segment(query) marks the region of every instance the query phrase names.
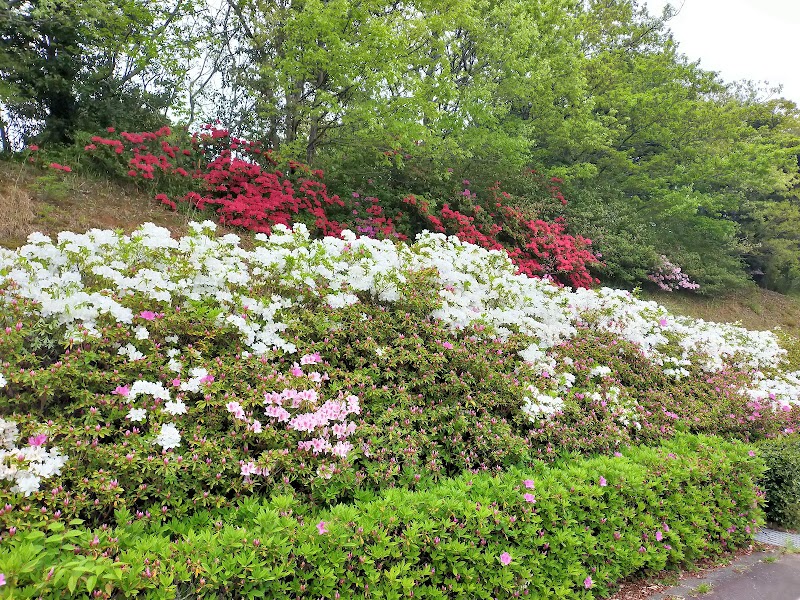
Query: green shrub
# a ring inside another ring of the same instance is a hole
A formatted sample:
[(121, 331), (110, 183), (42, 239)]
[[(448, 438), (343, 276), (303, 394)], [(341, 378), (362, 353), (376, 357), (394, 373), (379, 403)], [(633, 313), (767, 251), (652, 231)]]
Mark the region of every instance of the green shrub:
[(540, 464), (529, 470), (512, 469), (500, 475), (468, 473), (418, 491), (391, 488), (372, 500), (344, 504), (316, 513), (301, 508), (290, 495), (273, 495), (269, 501), (247, 498), (231, 509), (205, 512), (164, 522), (148, 521), (121, 509), (114, 514), (118, 526), (87, 530), (77, 521), (17, 529), (0, 548), (0, 568), (18, 598), (58, 598), (99, 589), (104, 597), (288, 598), (410, 597), (439, 598), (592, 598), (608, 596), (618, 581), (637, 572), (658, 571), (749, 544), (751, 529), (762, 521), (755, 481), (763, 470), (759, 459), (749, 458), (747, 446), (703, 436), (680, 436), (658, 448), (630, 448), (613, 456), (563, 460), (551, 466)]
[(794, 529), (800, 528), (800, 436), (794, 435), (764, 441), (760, 445), (760, 452), (766, 464), (767, 469), (762, 478), (762, 483), (766, 496), (766, 517), (768, 521), (783, 527)]

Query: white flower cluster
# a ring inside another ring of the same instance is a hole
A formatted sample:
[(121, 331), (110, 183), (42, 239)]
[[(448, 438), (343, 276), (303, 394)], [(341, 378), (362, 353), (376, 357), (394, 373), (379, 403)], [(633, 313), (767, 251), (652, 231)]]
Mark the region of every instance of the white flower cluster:
[(532, 420), (536, 420), (540, 418), (547, 418), (559, 411), (563, 409), (564, 401), (562, 397), (552, 394), (542, 393), (539, 389), (532, 385), (527, 388), (531, 395), (524, 398), (522, 409)]
[(767, 401), (774, 407), (784, 410), (790, 410), (793, 405), (798, 405), (800, 394), (800, 371), (788, 373), (783, 373), (776, 377), (772, 378), (768, 378), (759, 373), (762, 377), (755, 380), (752, 388), (745, 390), (752, 399), (756, 401)]
[[(257, 234), (252, 250), (241, 248), (237, 235), (214, 237), (213, 222), (193, 223), (189, 235), (173, 240), (167, 230), (148, 223), (129, 235), (94, 229), (85, 234), (60, 233), (56, 242), (38, 233), (30, 236), (28, 244), (15, 252), (0, 252), (0, 289), (7, 288), (0, 302), (22, 297), (36, 300), (38, 313), (70, 327), (68, 335), (77, 336), (79, 324), (90, 334), (108, 320), (127, 325), (138, 341), (150, 336), (124, 302), (131, 294), (151, 300), (155, 311), (199, 301), (215, 304), (221, 322), (237, 329), (250, 352), (259, 355), (276, 348), (292, 354), (297, 350), (284, 333), (294, 319), (293, 309), (312, 300), (336, 308), (357, 304), (364, 296), (385, 304), (401, 300), (410, 290), (408, 275), (425, 270), (435, 273), (432, 291), (442, 304), (431, 314), (456, 330), (471, 325), (486, 329), (486, 334), (503, 339), (516, 332), (530, 336), (534, 341), (520, 356), (541, 372), (547, 371), (556, 383), (562, 378), (549, 349), (575, 335), (581, 326), (614, 333), (639, 346), (648, 358), (663, 366), (670, 377), (684, 377), (691, 365), (713, 372), (732, 364), (770, 376), (754, 376), (752, 389), (769, 397), (771, 385), (780, 387), (789, 403), (798, 404), (800, 385), (779, 373), (783, 353), (774, 334), (671, 315), (657, 303), (641, 301), (628, 292), (604, 288), (597, 290), (558, 288), (543, 280), (518, 275), (506, 253), (487, 250), (441, 234), (422, 233), (413, 244), (401, 244), (343, 233), (342, 238), (311, 239), (303, 224), (290, 229), (277, 225), (271, 236)], [(118, 351), (132, 361), (145, 357), (133, 342)], [(175, 353), (169, 367), (178, 373), (183, 367)], [(200, 384), (194, 376), (184, 384), (189, 392)]]
[(179, 446), (181, 441), (181, 435), (174, 423), (162, 424), (161, 430), (155, 440), (155, 443), (161, 445), (164, 450), (168, 450)]
[(18, 431), (16, 423), (0, 418), (0, 480), (9, 480), (15, 483), (10, 490), (15, 493), (21, 493), (27, 496), (39, 490), (41, 481), (59, 474), (69, 457), (60, 454), (58, 448), (54, 447), (49, 450), (44, 448), (43, 443), (46, 439), (43, 435), (29, 441), (29, 445), (22, 447), (17, 447)]

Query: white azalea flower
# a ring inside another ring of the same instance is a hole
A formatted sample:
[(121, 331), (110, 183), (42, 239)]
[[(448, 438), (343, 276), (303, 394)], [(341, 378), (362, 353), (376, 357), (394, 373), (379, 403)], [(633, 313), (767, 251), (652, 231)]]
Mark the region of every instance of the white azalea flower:
[(147, 413), (146, 409), (140, 408), (133, 408), (128, 412), (127, 418), (132, 422), (141, 422), (145, 420)]
[(154, 441), (154, 443), (161, 445), (163, 449), (168, 450), (179, 446), (181, 441), (181, 435), (174, 423), (162, 424), (161, 431)]
[(184, 402), (180, 400), (175, 401), (170, 401), (166, 402), (162, 410), (167, 413), (172, 415), (187, 414), (187, 408)]

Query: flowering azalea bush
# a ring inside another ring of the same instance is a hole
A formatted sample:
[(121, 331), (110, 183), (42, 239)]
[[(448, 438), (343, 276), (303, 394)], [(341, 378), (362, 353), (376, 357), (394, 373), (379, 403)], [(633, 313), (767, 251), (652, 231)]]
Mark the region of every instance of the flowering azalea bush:
[[(568, 233), (563, 217), (551, 222), (539, 218), (535, 212), (513, 206), (514, 198), (497, 184), (482, 194), (470, 191), (468, 180), (457, 197), (434, 210), (427, 202), (408, 195), (400, 202), (384, 202), (377, 197), (353, 192), (343, 199), (329, 192), (323, 180), (323, 172), (294, 161), (285, 162), (260, 144), (231, 136), (228, 131), (206, 125), (202, 131), (192, 135), (175, 133), (168, 127), (152, 132), (135, 133), (110, 131), (109, 136), (93, 136), (85, 149), (97, 164), (110, 171), (134, 180), (150, 189), (157, 201), (174, 210), (182, 204), (201, 210), (214, 209), (221, 224), (269, 234), (275, 225), (306, 224), (315, 235), (339, 235), (345, 227), (368, 237), (407, 240), (426, 229), (449, 234), (487, 249), (506, 250), (521, 274), (551, 278), (575, 287), (590, 287), (599, 282), (589, 270), (600, 262), (591, 249), (591, 241)], [(556, 182), (550, 181), (546, 189), (555, 203), (566, 202)]]
[[(489, 250), (505, 251), (517, 267), (519, 272), (532, 277), (539, 276), (561, 280), (575, 287), (589, 287), (600, 282), (590, 274), (589, 268), (600, 261), (590, 250), (591, 241), (582, 237), (566, 234), (564, 218), (557, 218), (553, 223), (537, 218), (533, 212), (505, 204), (512, 197), (497, 184), (489, 189), (490, 196), (486, 202), (480, 202), (476, 193), (465, 188), (453, 205), (446, 203), (436, 212), (432, 211), (428, 203), (411, 195), (402, 199), (433, 231), (453, 235), (466, 242), (472, 243)], [(468, 186), (470, 181), (465, 180), (463, 185)]]
[(93, 136), (84, 149), (103, 168), (141, 183), (155, 194), (155, 200), (174, 210), (182, 203), (201, 210), (210, 207), (215, 210), (221, 224), (269, 233), (275, 224), (290, 225), (294, 222), (304, 222), (324, 235), (338, 234), (343, 227), (327, 218), (332, 208), (344, 205), (336, 195), (328, 196), (321, 171), (313, 171), (305, 165), (292, 161), (285, 164), (285, 169), (279, 169), (279, 159), (259, 144), (233, 137), (227, 131), (209, 126), (192, 135), (173, 131), (166, 126), (154, 132), (118, 133), (109, 127), (109, 136)]
[(692, 282), (686, 273), (682, 272), (681, 268), (668, 260), (666, 256), (661, 255), (659, 264), (656, 265), (656, 269), (648, 275), (648, 279), (657, 285), (660, 290), (667, 291), (672, 291), (682, 289), (695, 290), (699, 288), (699, 284)]
[[(783, 350), (774, 334), (673, 316), (661, 307), (616, 290), (568, 289), (522, 274), (504, 251), (486, 249), (440, 233), (423, 233), (411, 245), (345, 232), (316, 239), (305, 225), (275, 226), (245, 250), (236, 235), (216, 236), (214, 222), (193, 223), (187, 236), (174, 240), (167, 230), (148, 224), (128, 235), (112, 231), (62, 232), (56, 240), (35, 233), (19, 251), (0, 250), (0, 409), (3, 449), (0, 470), (0, 545), (31, 527), (64, 535), (79, 523), (93, 529), (85, 555), (136, 564), (136, 573), (118, 574), (135, 589), (148, 588), (154, 572), (179, 579), (169, 553), (142, 555), (144, 570), (114, 541), (110, 526), (155, 532), (179, 520), (210, 526), (212, 514), (227, 514), (249, 498), (289, 498), (280, 514), (319, 535), (335, 532), (349, 507), (380, 500), (392, 489), (423, 493), (448, 486), (453, 477), (500, 475), (558, 460), (567, 452), (612, 454), (636, 444), (654, 445), (687, 432), (747, 441), (794, 434), (800, 420), (800, 374), (786, 370)], [(734, 523), (714, 508), (705, 533), (717, 540), (729, 526), (739, 533), (758, 513), (743, 509)], [(106, 563), (91, 562), (75, 580), (105, 590)], [(584, 571), (575, 584), (587, 592), (619, 575)], [(525, 590), (521, 572), (497, 590)], [(615, 485), (609, 472), (597, 472), (598, 488)], [(525, 488), (520, 506), (532, 505), (538, 494)], [(510, 568), (522, 550), (492, 548), (510, 555)], [(705, 545), (675, 559), (701, 554)], [(172, 565), (166, 575), (156, 562)], [(316, 517), (330, 507), (333, 517)]]

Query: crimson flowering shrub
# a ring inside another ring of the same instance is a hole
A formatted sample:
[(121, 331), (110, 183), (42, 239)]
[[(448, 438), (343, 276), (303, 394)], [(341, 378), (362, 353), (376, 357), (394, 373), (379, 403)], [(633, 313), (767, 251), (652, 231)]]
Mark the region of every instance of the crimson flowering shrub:
[[(599, 258), (590, 250), (591, 241), (581, 236), (568, 234), (564, 217), (557, 217), (552, 223), (537, 217), (535, 210), (511, 204), (514, 200), (511, 194), (502, 190), (498, 182), (490, 188), (484, 198), (469, 189), (469, 180), (463, 180), (464, 189), (450, 202), (444, 204), (437, 210), (432, 208), (429, 202), (413, 195), (405, 196), (402, 201), (435, 231), (456, 236), (460, 239), (487, 249), (505, 251), (516, 265), (519, 272), (532, 277), (546, 277), (574, 287), (590, 287), (600, 282), (590, 272), (591, 267), (599, 264)], [(547, 189), (558, 202), (566, 202), (558, 187), (553, 184)]]
[(290, 226), (296, 222), (303, 222), (321, 235), (337, 235), (343, 228), (338, 222), (329, 218), (329, 213), (344, 205), (337, 196), (328, 194), (320, 171), (290, 160), (281, 168), (281, 161), (259, 143), (240, 139), (230, 135), (228, 131), (209, 126), (191, 135), (174, 131), (165, 126), (157, 131), (137, 133), (122, 132), (118, 134), (110, 127), (107, 136), (94, 136), (84, 148), (102, 168), (140, 183), (153, 193), (155, 200), (174, 210), (183, 205), (203, 211), (207, 208), (214, 210), (221, 224), (269, 234), (275, 224)]
[[(231, 151), (225, 150), (210, 162), (199, 177), (206, 183), (206, 194), (199, 197), (193, 196), (186, 199), (202, 210), (206, 206), (216, 206), (220, 224), (240, 227), (257, 232), (269, 233), (274, 225), (279, 224), (291, 227), (294, 222), (303, 222), (323, 235), (338, 235), (343, 228), (341, 224), (328, 218), (326, 208), (344, 205), (337, 196), (329, 196), (322, 180), (323, 173), (317, 170), (313, 171), (305, 165), (292, 161), (288, 162), (288, 169), (295, 177), (286, 177), (283, 171), (275, 169), (268, 171), (257, 163), (234, 156)], [(277, 162), (267, 154), (262, 156), (273, 167), (277, 167)]]

